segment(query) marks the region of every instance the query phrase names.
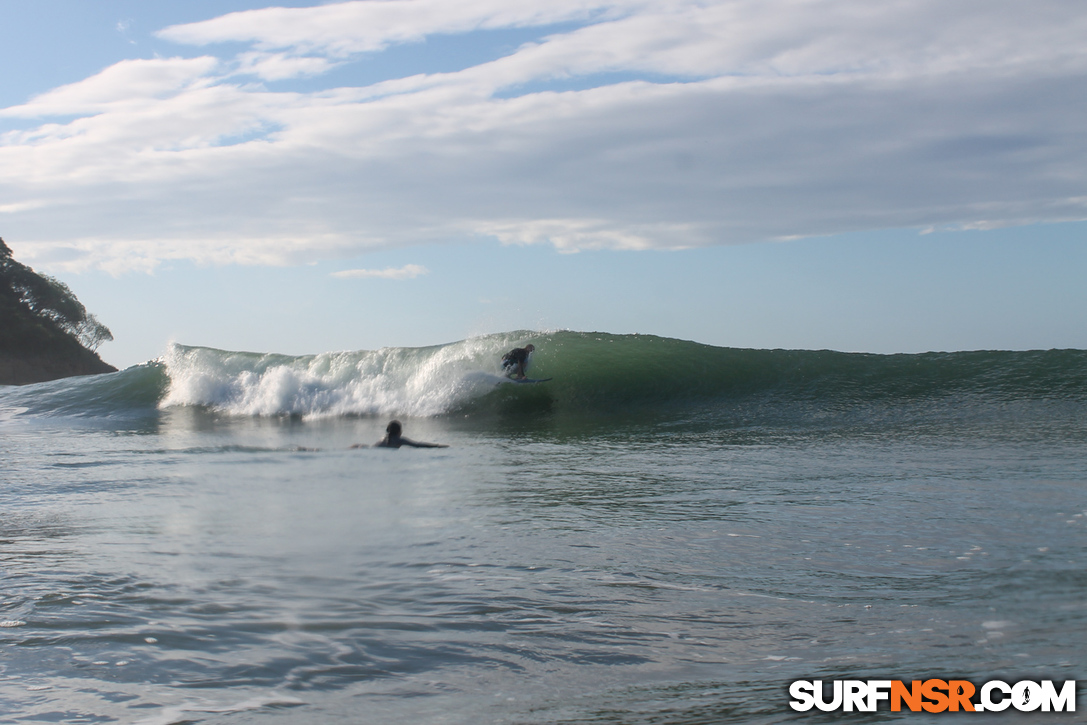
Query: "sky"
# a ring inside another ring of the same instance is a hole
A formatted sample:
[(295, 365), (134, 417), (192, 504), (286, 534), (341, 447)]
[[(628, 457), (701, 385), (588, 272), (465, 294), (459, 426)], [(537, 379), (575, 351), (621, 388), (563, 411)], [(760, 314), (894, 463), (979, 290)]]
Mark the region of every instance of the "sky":
[(120, 368), (160, 356), (171, 341), (229, 349), (290, 353), (438, 344), (492, 332), (567, 329), (663, 335), (723, 346), (893, 352), (1087, 347), (1087, 10), (1076, 0), (921, 0), (875, 3), (864, 0), (376, 0), (269, 5), (254, 1), (0, 0), (0, 233), (20, 261), (64, 281), (115, 336), (99, 353)]

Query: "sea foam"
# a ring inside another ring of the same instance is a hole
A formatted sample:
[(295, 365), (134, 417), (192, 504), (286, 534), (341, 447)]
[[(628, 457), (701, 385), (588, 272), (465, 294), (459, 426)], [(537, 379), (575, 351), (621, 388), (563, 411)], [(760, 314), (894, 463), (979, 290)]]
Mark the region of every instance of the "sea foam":
[(387, 415), (432, 416), (441, 414), (493, 390), (500, 354), (509, 341), (491, 337), (426, 348), (386, 348), (375, 351), (350, 351), (301, 356), (220, 351), (208, 348), (172, 345), (164, 360), (171, 384), (159, 407), (184, 406), (204, 406), (230, 414), (251, 416), (298, 415), (309, 417), (356, 415)]

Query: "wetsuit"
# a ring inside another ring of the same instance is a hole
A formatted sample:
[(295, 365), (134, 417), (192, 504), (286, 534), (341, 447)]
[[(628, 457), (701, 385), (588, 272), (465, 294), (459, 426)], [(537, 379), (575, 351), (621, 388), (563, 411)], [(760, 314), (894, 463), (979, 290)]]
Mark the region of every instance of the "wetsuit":
[(524, 348), (515, 348), (503, 356), (502, 365), (504, 369), (523, 366), (527, 363), (530, 352)]

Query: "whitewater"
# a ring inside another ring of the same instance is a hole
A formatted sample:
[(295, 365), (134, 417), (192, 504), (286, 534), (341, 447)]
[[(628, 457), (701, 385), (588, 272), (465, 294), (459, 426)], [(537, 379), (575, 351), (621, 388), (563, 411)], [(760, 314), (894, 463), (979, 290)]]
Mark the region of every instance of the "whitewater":
[[(796, 679), (1087, 680), (1087, 350), (986, 351), (900, 355), (724, 348), (646, 335), (514, 331), (440, 345), (295, 356), (172, 345), (161, 358), (119, 372), (0, 390), (0, 547), (0, 722), (238, 723), (765, 723), (840, 720), (842, 715), (791, 711), (787, 686)], [(501, 354), (529, 342), (536, 346), (529, 373), (554, 379), (539, 385), (513, 385), (501, 377)], [(411, 438), (448, 444), (449, 449), (369, 449), (395, 417)], [(847, 715), (855, 722), (933, 722), (949, 716), (881, 711)], [(971, 714), (971, 722), (1029, 722), (1076, 718), (1040, 713)]]

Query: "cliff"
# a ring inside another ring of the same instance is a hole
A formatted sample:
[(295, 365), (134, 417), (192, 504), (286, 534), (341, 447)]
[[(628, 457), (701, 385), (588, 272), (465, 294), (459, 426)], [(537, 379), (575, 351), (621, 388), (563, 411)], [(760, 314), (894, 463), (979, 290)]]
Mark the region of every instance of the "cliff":
[(89, 314), (67, 286), (55, 279), (35, 273), (32, 269), (13, 259), (11, 251), (0, 238), (0, 385), (19, 385), (73, 376), (113, 372), (117, 369), (106, 363), (93, 351), (101, 342), (114, 339), (108, 329)]

